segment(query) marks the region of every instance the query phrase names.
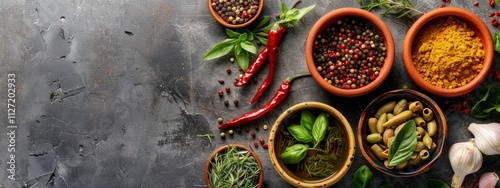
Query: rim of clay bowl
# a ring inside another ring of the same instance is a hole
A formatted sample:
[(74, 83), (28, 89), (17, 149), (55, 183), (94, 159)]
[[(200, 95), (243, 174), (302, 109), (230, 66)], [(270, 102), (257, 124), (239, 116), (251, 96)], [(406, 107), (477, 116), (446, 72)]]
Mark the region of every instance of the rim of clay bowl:
[[(426, 13), (415, 22), (408, 31), (404, 39), (402, 51), (404, 65), (407, 73), (416, 85), (422, 89), (437, 96), (448, 97), (454, 97), (466, 94), (472, 91), (480, 85), (488, 73), (493, 61), (494, 53), (493, 41), (489, 30), (485, 23), (475, 14), (465, 9), (456, 7), (446, 7), (442, 8), (439, 8)], [(413, 40), (423, 26), (429, 22), (438, 18), (446, 17), (448, 16), (452, 16), (460, 19), (466, 22), (471, 29), (473, 29), (480, 38), (483, 43), (483, 48), (485, 52), (485, 56), (483, 62), (483, 68), (479, 74), (472, 81), (461, 87), (452, 89), (446, 89), (437, 87), (427, 82), (421, 77), (413, 64), (412, 55), (412, 50)]]
[(209, 183), (209, 175), (208, 173), (211, 167), (211, 163), (217, 153), (221, 153), (225, 151), (231, 146), (235, 146), (240, 150), (244, 150), (249, 152), (254, 158), (258, 164), (259, 166), (260, 171), (258, 183), (258, 188), (260, 188), (263, 186), (264, 176), (264, 169), (260, 160), (257, 154), (251, 149), (245, 146), (238, 144), (229, 144), (222, 146), (215, 150), (210, 156), (206, 163), (205, 168), (205, 173), (204, 171), (205, 177), (205, 181), (207, 188), (210, 188)]
[[(318, 102), (304, 102), (292, 106), (282, 113), (275, 122), (271, 130), (268, 143), (268, 150), (271, 161), (277, 173), (286, 181), (292, 185), (298, 187), (328, 187), (338, 182), (343, 178), (350, 168), (355, 156), (355, 146), (356, 144), (352, 128), (346, 118), (336, 109), (326, 104)], [(336, 118), (341, 124), (346, 134), (347, 144), (348, 142), (345, 160), (338, 171), (332, 175), (320, 180), (310, 180), (304, 181), (293, 178), (297, 176), (291, 176), (286, 172), (290, 172), (277, 157), (278, 156), (275, 152), (276, 148), (275, 143), (276, 134), (280, 133), (278, 130), (282, 122), (295, 113), (306, 109), (315, 109), (327, 112)]]
[[(355, 97), (367, 94), (379, 87), (386, 79), (390, 73), (394, 62), (395, 52), (395, 46), (393, 37), (391, 32), (384, 22), (374, 14), (362, 9), (349, 7), (347, 8), (342, 8), (334, 10), (321, 17), (316, 23), (311, 30), (306, 41), (306, 49), (305, 53), (307, 66), (315, 81), (325, 90), (335, 95), (346, 97)], [(361, 88), (351, 89), (344, 89), (338, 88), (327, 83), (318, 72), (314, 63), (313, 52), (314, 41), (317, 35), (339, 18), (345, 17), (346, 16), (360, 17), (368, 21), (372, 24), (377, 27), (384, 39), (384, 44), (386, 48), (386, 55), (383, 67), (381, 68), (379, 76), (371, 83)]]
[(253, 18), (242, 24), (230, 24), (223, 20), (214, 9), (211, 5), (213, 1), (214, 0), (208, 0), (208, 8), (213, 18), (219, 23), (225, 27), (233, 29), (243, 28), (248, 26), (257, 20), (261, 13), (264, 6), (264, 0), (258, 0), (259, 4), (257, 11), (257, 12)]

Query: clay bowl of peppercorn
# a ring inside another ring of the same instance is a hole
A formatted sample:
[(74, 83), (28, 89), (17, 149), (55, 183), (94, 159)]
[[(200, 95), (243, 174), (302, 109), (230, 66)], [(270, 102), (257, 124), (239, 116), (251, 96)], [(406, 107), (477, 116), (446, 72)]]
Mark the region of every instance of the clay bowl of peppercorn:
[(414, 90), (408, 89), (401, 89), (387, 92), (375, 98), (364, 110), (360, 118), (357, 129), (357, 141), (362, 154), (371, 166), (383, 173), (395, 177), (412, 177), (429, 171), (441, 156), (447, 135), (447, 123), (445, 117), (440, 108), (431, 98), (424, 94)]
[(383, 83), (388, 76), (392, 68), (395, 53), (394, 41), (391, 32), (384, 22), (375, 15), (367, 11), (357, 8), (342, 8), (329, 12), (318, 20), (311, 30), (306, 41), (306, 49), (305, 53), (307, 66), (315, 81), (325, 90), (335, 95), (346, 97), (355, 97), (364, 95), (374, 90)]
[[(208, 188), (227, 187), (256, 187), (261, 188), (264, 180), (264, 170), (261, 162), (257, 154), (251, 149), (245, 146), (238, 144), (230, 144), (221, 147), (214, 151), (210, 156), (205, 166), (205, 182)], [(241, 176), (246, 177), (243, 179), (233, 177), (241, 177)]]
[(225, 27), (234, 29), (247, 27), (254, 22), (258, 18), (262, 11), (264, 3), (264, 0), (208, 0), (208, 7), (213, 18), (219, 23)]
[(275, 169), (282, 178), (295, 187), (329, 187), (333, 185), (343, 178), (348, 171), (354, 159), (355, 151), (355, 139), (351, 126), (345, 117), (338, 111), (334, 108), (326, 104), (317, 102), (303, 102), (295, 105), (289, 108), (282, 113), (275, 122), (271, 130), (268, 143), (268, 150), (271, 161)]
[(413, 82), (422, 89), (434, 95), (445, 97), (454, 97), (463, 95), (470, 92), (480, 85), (487, 75), (493, 61), (494, 51), (493, 42), (490, 31), (484, 22), (478, 16), (467, 10), (455, 7), (446, 7), (433, 10), (425, 14), (414, 23), (408, 31), (404, 40), (402, 51), (403, 58), (406, 71)]

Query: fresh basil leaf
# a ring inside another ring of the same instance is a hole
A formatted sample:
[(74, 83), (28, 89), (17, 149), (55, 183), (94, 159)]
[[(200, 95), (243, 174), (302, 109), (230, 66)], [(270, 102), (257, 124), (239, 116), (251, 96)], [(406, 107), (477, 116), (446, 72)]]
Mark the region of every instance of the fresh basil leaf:
[(235, 53), (235, 57), (238, 64), (240, 68), (242, 68), (243, 71), (246, 71), (248, 69), (249, 63), (249, 55), (247, 51), (243, 50), (237, 55)]
[(500, 33), (495, 33), (494, 36), (494, 47), (495, 51), (500, 52)]
[(244, 33), (240, 35), (238, 39), (240, 41), (246, 41), (247, 39), (247, 35), (248, 34)]
[(316, 143), (314, 144), (316, 145), (323, 140), (327, 132), (328, 126), (328, 114), (324, 112), (322, 112), (315, 120), (314, 125), (313, 123), (312, 134), (313, 138)]
[(373, 186), (372, 180), (373, 174), (370, 170), (366, 165), (363, 165), (355, 171), (353, 175), (352, 183), (352, 187), (355, 188), (372, 188)]
[(426, 188), (450, 188), (446, 183), (438, 179), (427, 179), (426, 182)]
[(293, 16), (294, 18), (292, 22), (290, 24), (294, 25), (308, 13), (316, 6), (314, 5), (300, 9), (298, 9), (298, 13), (297, 13)]
[(296, 144), (286, 148), (285, 150), (281, 155), (281, 159), (284, 164), (295, 164), (299, 163), (302, 159), (304, 159), (307, 153), (308, 149), (309, 148), (305, 145), (301, 144)]
[(483, 94), (483, 96), (472, 108), (470, 112), (470, 116), (476, 118), (485, 118), (489, 117), (492, 113), (499, 112), (500, 112), (500, 87), (491, 85), (487, 86), (485, 86), (480, 89), (478, 93)]
[(313, 124), (314, 126), (315, 116), (310, 112), (311, 111), (305, 110), (301, 112), (301, 126), (303, 126), (307, 131), (312, 132)]
[(256, 36), (267, 37), (268, 37), (268, 34), (264, 32), (258, 32), (253, 34)]
[(261, 27), (265, 25), (265, 24), (269, 22), (270, 18), (269, 16), (265, 16), (258, 24), (255, 29), (256, 30), (261, 29)]
[(244, 41), (240, 43), (241, 47), (242, 48), (247, 51), (253, 54), (256, 54), (257, 52), (257, 50), (255, 46), (252, 42), (248, 41)]
[(234, 52), (235, 56), (238, 56), (241, 52), (242, 50), (243, 52), (241, 45), (242, 44), (235, 44), (234, 47)]
[(266, 39), (268, 38), (261, 37), (256, 35), (255, 37), (264, 45), (267, 45), (268, 40)]
[(294, 124), (294, 125), (287, 126), (287, 129), (295, 139), (301, 143), (307, 144), (308, 143), (312, 142), (313, 139), (311, 135), (304, 126)]
[(229, 37), (233, 38), (237, 38), (242, 34), (240, 33), (239, 33), (230, 29), (226, 28), (226, 33)]
[(233, 49), (234, 45), (237, 40), (235, 39), (226, 39), (216, 44), (212, 49), (207, 52), (203, 58), (203, 60), (209, 60), (221, 57), (229, 53)]
[(416, 122), (412, 119), (405, 124), (391, 142), (389, 148), (388, 154), (388, 158), (389, 166), (396, 166), (408, 160), (411, 156), (417, 144), (416, 129)]
[(255, 39), (254, 38), (253, 34), (250, 30), (246, 29), (245, 30), (245, 31), (247, 35), (247, 41), (251, 41)]

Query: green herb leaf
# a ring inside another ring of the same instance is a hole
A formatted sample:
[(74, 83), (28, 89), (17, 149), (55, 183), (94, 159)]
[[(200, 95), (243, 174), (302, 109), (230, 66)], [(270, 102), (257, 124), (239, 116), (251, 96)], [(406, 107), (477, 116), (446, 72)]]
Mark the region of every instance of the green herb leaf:
[(417, 144), (416, 129), (416, 122), (412, 119), (405, 124), (391, 142), (388, 153), (388, 158), (389, 166), (396, 166), (408, 160), (411, 156)]
[(256, 38), (264, 45), (266, 45), (268, 41), (267, 38), (262, 37), (255, 35)]
[(238, 64), (240, 68), (242, 68), (243, 71), (246, 71), (248, 69), (249, 63), (249, 55), (247, 51), (241, 50), (241, 51), (237, 56), (235, 53), (235, 57)]
[(496, 112), (500, 112), (500, 86), (489, 85), (481, 88), (480, 87), (479, 93), (483, 95), (482, 99), (477, 102), (472, 108), (470, 112), (470, 116), (476, 118), (486, 118), (488, 117), (496, 111)]
[(307, 110), (305, 110), (301, 112), (301, 124), (308, 132), (312, 132), (313, 127), (315, 119), (315, 116), (309, 111)]
[(301, 143), (307, 144), (308, 143), (312, 142), (313, 139), (311, 135), (304, 126), (298, 125), (291, 125), (286, 127), (288, 130), (294, 138)]
[(281, 14), (280, 19), (284, 19), (288, 11), (288, 9), (285, 3), (283, 2), (282, 2), (281, 6), (282, 12), (282, 16)]
[(230, 29), (226, 28), (226, 33), (229, 37), (233, 38), (237, 38), (242, 34), (240, 33), (239, 33)]
[(244, 41), (240, 43), (241, 47), (247, 51), (253, 54), (256, 54), (257, 52), (257, 50), (254, 44), (248, 41)]
[(327, 132), (328, 126), (328, 114), (324, 112), (322, 112), (316, 119), (313, 125), (312, 131), (312, 135), (315, 142), (315, 147), (324, 139)]
[(373, 186), (372, 179), (373, 175), (369, 168), (365, 165), (363, 165), (355, 171), (353, 176), (352, 183), (352, 187), (355, 188), (372, 188)]
[(247, 39), (247, 35), (248, 37), (247, 33), (244, 33), (242, 34), (238, 37), (239, 42), (240, 41), (246, 41)]
[(302, 159), (304, 159), (307, 153), (308, 149), (309, 148), (305, 145), (301, 144), (296, 144), (286, 148), (285, 150), (281, 155), (281, 159), (284, 164), (295, 164), (299, 163)]
[(497, 1), (495, 2), (500, 4), (500, 0), (495, 0)]
[(438, 179), (428, 179), (426, 182), (426, 188), (450, 188), (446, 183)]
[(261, 29), (261, 27), (265, 25), (265, 24), (269, 22), (270, 18), (269, 16), (265, 16), (258, 24), (255, 29), (256, 30)]
[(245, 31), (247, 35), (247, 41), (249, 41), (249, 42), (255, 39), (254, 38), (252, 31), (251, 31), (247, 29), (245, 29)]
[(212, 49), (207, 52), (203, 58), (203, 60), (209, 60), (221, 57), (229, 53), (234, 48), (234, 44), (238, 41), (235, 39), (226, 39), (216, 44)]
[(290, 27), (294, 25), (303, 17), (315, 7), (315, 5), (313, 5), (311, 6), (299, 9), (293, 8), (285, 12), (284, 11), (280, 17), (280, 21), (277, 22), (278, 24), (284, 26), (282, 25), (288, 26)]
[(494, 45), (495, 45), (494, 47), (495, 51), (500, 52), (500, 33), (495, 33), (494, 36)]
[(234, 45), (234, 52), (235, 56), (238, 56), (241, 52), (242, 50), (241, 43), (238, 43)]

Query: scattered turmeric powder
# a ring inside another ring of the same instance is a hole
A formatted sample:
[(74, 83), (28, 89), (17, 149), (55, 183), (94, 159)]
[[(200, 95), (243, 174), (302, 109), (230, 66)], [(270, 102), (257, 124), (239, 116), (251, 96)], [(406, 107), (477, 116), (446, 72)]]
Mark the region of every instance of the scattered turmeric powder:
[(421, 76), (428, 82), (440, 88), (451, 89), (460, 87), (465, 85), (474, 79), (481, 70), (483, 66), (483, 60), (485, 56), (482, 43), (480, 38), (476, 36), (474, 31), (465, 22), (451, 16), (439, 19), (423, 27), (415, 39), (412, 49), (412, 57), (414, 65)]

